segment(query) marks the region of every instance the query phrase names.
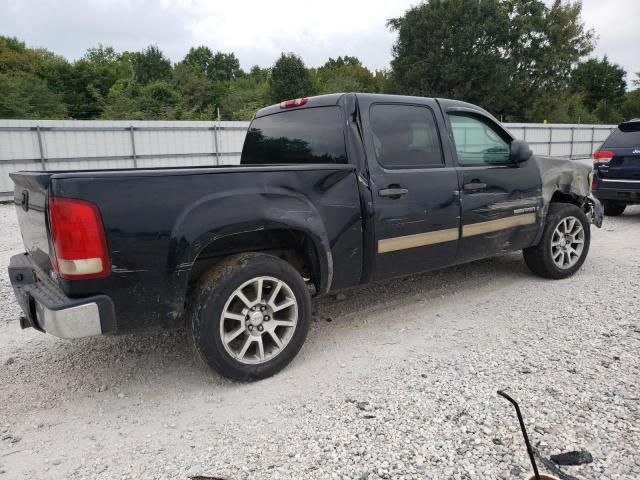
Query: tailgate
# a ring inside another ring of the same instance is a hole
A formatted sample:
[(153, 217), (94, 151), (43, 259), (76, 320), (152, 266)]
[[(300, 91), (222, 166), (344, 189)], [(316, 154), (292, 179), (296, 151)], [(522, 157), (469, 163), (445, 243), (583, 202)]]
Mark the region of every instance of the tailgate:
[(50, 271), (49, 246), (46, 209), (49, 183), (52, 174), (43, 172), (21, 172), (9, 174), (14, 183), (14, 198), (17, 216), (25, 249), (29, 254), (34, 264), (46, 273)]
[(609, 164), (605, 175), (602, 176), (605, 178), (631, 180), (640, 180), (640, 149), (636, 148), (620, 148), (618, 149), (613, 149), (614, 155)]

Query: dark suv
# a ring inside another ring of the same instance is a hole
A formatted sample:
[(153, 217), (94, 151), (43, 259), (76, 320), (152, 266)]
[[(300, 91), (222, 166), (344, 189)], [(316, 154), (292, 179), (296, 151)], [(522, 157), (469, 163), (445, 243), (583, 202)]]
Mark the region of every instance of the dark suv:
[(634, 119), (622, 123), (615, 129), (594, 154), (594, 176), (592, 189), (594, 196), (600, 200), (604, 207), (605, 215), (616, 216), (623, 213), (627, 205), (640, 203), (640, 119)]

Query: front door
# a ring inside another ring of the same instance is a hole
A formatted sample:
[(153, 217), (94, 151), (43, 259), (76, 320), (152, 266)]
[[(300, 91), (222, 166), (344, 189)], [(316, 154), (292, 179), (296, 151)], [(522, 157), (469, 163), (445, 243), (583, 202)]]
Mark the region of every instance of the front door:
[(452, 263), (456, 254), (460, 225), (460, 213), (457, 193), (458, 181), (449, 148), (444, 153), (439, 131), (444, 131), (444, 119), (435, 101), (427, 99), (415, 99), (415, 104), (376, 103), (360, 104), (362, 121), (367, 123), (365, 143), (374, 199), (376, 249), (372, 278), (379, 279), (432, 269)]
[(448, 113), (449, 126), (457, 158), (462, 214), (462, 231), (459, 249), (458, 261), (466, 261), (524, 248), (530, 246), (538, 232), (539, 218), (542, 203), (539, 171), (533, 158), (517, 166), (510, 159), (510, 147), (511, 137), (492, 119), (481, 114), (456, 111)]

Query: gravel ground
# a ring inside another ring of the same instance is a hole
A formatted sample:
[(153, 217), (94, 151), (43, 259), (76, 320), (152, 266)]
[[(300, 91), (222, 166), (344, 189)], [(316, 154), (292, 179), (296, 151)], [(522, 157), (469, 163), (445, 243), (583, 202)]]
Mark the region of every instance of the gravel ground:
[[(314, 302), (315, 318), (307, 343), (295, 361), (277, 376), (255, 384), (235, 384), (210, 372), (193, 358), (183, 332), (165, 332), (65, 341), (30, 330), (20, 331), (17, 320), (19, 313), (5, 273), (0, 274), (0, 479), (185, 479), (201, 475), (225, 479), (426, 479), (527, 478), (531, 471), (512, 407), (494, 393), (502, 387), (520, 401), (533, 443), (544, 457), (567, 450), (586, 449), (594, 456), (591, 464), (562, 468), (578, 479), (640, 479), (640, 372), (638, 354), (640, 343), (640, 207), (618, 218), (606, 218), (604, 229), (594, 231), (591, 253), (583, 269), (571, 280), (547, 281), (531, 276), (517, 254), (361, 288)], [(4, 273), (10, 254), (22, 250), (13, 208), (0, 205), (0, 267)]]

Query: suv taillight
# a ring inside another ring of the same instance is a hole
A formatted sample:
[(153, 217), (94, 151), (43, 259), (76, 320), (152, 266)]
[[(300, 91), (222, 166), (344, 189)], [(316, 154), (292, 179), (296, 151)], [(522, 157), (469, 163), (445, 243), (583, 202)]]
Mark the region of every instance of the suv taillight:
[(614, 155), (614, 152), (607, 150), (598, 150), (593, 154), (594, 164), (597, 166), (602, 164), (606, 164), (610, 162)]
[(100, 213), (96, 205), (86, 201), (50, 196), (48, 205), (50, 226), (53, 246), (52, 266), (60, 277), (67, 279), (81, 279), (102, 277), (111, 275), (111, 268), (103, 225)]

